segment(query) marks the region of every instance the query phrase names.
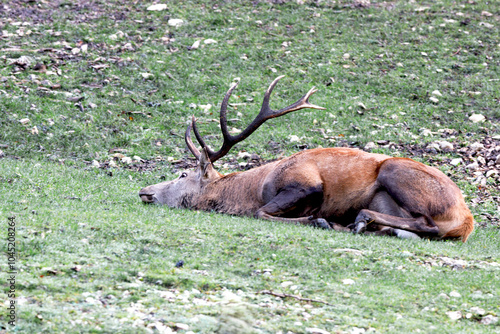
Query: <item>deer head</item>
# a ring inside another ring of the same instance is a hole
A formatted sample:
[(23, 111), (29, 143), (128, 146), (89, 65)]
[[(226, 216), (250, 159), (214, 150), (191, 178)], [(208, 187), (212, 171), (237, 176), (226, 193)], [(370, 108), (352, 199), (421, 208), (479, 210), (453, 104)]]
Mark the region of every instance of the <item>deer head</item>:
[[(306, 108), (319, 109), (325, 109), (308, 102), (309, 97), (317, 91), (314, 87), (306, 94), (296, 102), (284, 108), (277, 110), (272, 110), (269, 106), (269, 100), (272, 92), (277, 83), (284, 76), (280, 76), (271, 83), (265, 94), (260, 112), (247, 128), (239, 134), (235, 136), (230, 135), (228, 131), (226, 117), (228, 102), (233, 90), (237, 87), (237, 83), (233, 84), (226, 94), (222, 102), (220, 112), (220, 125), (223, 138), (223, 143), (221, 148), (215, 152), (208, 147), (199, 133), (196, 124), (196, 120), (193, 115), (191, 122), (188, 126), (185, 135), (185, 139), (187, 146), (198, 161), (198, 165), (195, 170), (182, 172), (178, 178), (174, 180), (161, 183), (143, 188), (139, 193), (141, 200), (146, 203), (151, 203), (164, 204), (170, 207), (191, 207), (196, 200), (203, 192), (207, 184), (215, 181), (223, 176), (214, 169), (212, 163), (226, 155), (235, 144), (244, 140), (268, 119), (278, 117), (290, 112)], [(202, 147), (202, 151), (198, 150), (191, 140), (191, 129), (195, 134), (197, 140)]]

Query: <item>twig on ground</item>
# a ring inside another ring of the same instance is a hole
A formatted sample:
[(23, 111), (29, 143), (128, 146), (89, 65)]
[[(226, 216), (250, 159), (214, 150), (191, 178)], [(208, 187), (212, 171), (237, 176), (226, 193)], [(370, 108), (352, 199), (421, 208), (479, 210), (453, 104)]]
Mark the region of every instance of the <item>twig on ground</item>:
[(271, 295), (277, 297), (283, 298), (287, 298), (287, 297), (296, 299), (301, 301), (312, 302), (320, 303), (328, 305), (333, 305), (325, 301), (315, 299), (305, 298), (304, 298), (300, 296), (289, 294), (279, 293), (268, 290), (263, 290), (258, 292), (256, 293), (259, 294), (264, 294)]

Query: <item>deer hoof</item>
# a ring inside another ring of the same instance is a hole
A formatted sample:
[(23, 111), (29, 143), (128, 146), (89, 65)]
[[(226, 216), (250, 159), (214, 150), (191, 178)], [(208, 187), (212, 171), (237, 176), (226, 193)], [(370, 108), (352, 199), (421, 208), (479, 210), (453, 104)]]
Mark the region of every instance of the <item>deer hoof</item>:
[(323, 218), (320, 218), (312, 220), (312, 223), (314, 227), (324, 229), (331, 229), (331, 227), (329, 223), (324, 219)]
[(366, 231), (367, 223), (363, 221), (359, 221), (359, 222), (354, 223), (352, 227), (352, 232), (355, 234), (361, 234), (365, 232)]

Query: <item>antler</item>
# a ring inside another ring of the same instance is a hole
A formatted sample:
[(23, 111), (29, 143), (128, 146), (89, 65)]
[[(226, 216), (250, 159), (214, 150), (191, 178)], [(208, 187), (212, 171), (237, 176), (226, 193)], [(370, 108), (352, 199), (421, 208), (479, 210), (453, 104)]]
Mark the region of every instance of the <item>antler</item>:
[(196, 147), (193, 143), (191, 139), (191, 131), (192, 125), (194, 125), (196, 120), (194, 116), (192, 116), (192, 120), (190, 124), (189, 123), (185, 134), (185, 140), (189, 150), (190, 150), (197, 160), (200, 160), (201, 153)]
[(202, 147), (206, 149), (211, 162), (214, 162), (227, 154), (232, 147), (237, 143), (244, 140), (258, 128), (262, 124), (269, 119), (281, 116), (290, 112), (306, 108), (325, 110), (325, 108), (309, 103), (308, 98), (317, 91), (314, 87), (296, 102), (284, 108), (277, 110), (272, 110), (269, 106), (269, 100), (271, 94), (278, 81), (285, 76), (279, 76), (271, 83), (265, 94), (260, 112), (248, 127), (239, 134), (235, 136), (230, 135), (227, 128), (227, 123), (226, 114), (229, 99), (233, 91), (237, 87), (237, 83), (233, 84), (226, 94), (222, 102), (220, 112), (220, 125), (224, 141), (222, 146), (216, 153), (208, 147), (200, 135), (196, 126), (196, 121), (193, 116), (192, 121), (188, 126), (185, 137), (188, 148), (198, 160), (201, 153), (192, 142), (190, 133), (192, 128), (198, 141)]

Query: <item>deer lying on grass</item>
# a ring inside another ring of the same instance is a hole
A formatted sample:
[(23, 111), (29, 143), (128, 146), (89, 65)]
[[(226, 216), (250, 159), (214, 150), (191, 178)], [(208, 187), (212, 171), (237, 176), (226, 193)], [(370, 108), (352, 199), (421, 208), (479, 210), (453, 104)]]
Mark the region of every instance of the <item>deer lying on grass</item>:
[[(226, 113), (229, 99), (237, 84), (233, 84), (223, 99), (220, 111), (220, 125), (223, 137), (223, 146), (215, 153), (205, 143), (197, 130), (195, 117), (187, 127), (185, 138), (187, 146), (198, 161), (197, 169), (184, 172), (176, 179), (143, 188), (139, 194), (143, 202), (164, 204), (170, 207), (220, 212), (234, 215), (249, 216), (288, 223), (296, 223), (328, 229), (385, 235), (393, 235), (404, 238), (432, 237), (449, 238), (460, 238), (464, 243), (473, 229), (473, 218), (458, 187), (441, 171), (410, 159), (370, 153), (350, 148), (320, 148), (301, 151), (287, 158), (245, 171), (222, 175), (214, 169), (213, 163), (225, 155), (237, 143), (244, 140), (268, 119), (281, 116), (287, 113), (305, 108), (325, 109), (309, 103), (308, 99), (316, 90), (312, 89), (296, 102), (280, 110), (272, 110), (269, 106), (270, 96), (276, 84), (283, 77), (278, 77), (271, 84), (265, 94), (261, 110), (253, 122), (237, 136), (230, 135), (227, 128)], [(190, 138), (192, 129), (203, 150), (198, 150)]]

